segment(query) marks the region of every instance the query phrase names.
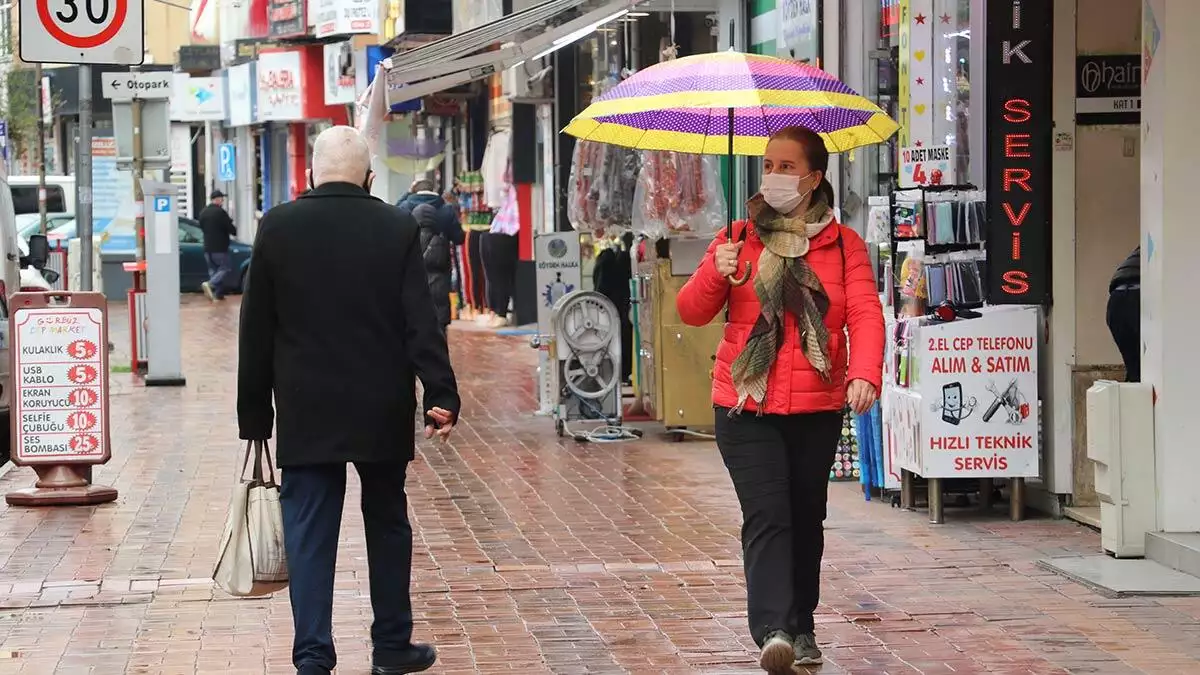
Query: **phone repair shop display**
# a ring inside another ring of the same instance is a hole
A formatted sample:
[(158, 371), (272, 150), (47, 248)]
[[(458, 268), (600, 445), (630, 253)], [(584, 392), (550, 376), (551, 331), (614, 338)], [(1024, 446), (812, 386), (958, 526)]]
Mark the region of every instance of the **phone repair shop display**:
[(900, 416), (895, 409), (886, 412), (888, 441), (899, 446), (893, 450), (905, 472), (902, 501), (905, 507), (912, 507), (912, 475), (927, 480), (931, 522), (943, 522), (943, 479), (969, 479), (977, 481), (981, 502), (990, 506), (993, 490), (991, 479), (1006, 478), (1010, 480), (1010, 504), (1014, 521), (1022, 517), (1024, 479), (1040, 476), (1038, 364), (1039, 350), (1038, 324), (1040, 309), (1032, 306), (1010, 305), (983, 308), (979, 311), (939, 311), (932, 317), (897, 321), (889, 368), (890, 386), (896, 390), (885, 404), (894, 407), (897, 395), (916, 405), (917, 415)]

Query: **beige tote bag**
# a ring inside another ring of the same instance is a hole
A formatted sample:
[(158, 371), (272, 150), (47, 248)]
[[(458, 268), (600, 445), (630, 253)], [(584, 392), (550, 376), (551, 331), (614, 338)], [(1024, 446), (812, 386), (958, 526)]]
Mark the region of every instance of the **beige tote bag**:
[[(253, 597), (266, 595), (286, 588), (288, 581), (287, 560), (284, 546), (283, 525), (279, 494), (269, 449), (265, 441), (255, 441), (247, 444), (246, 455), (237, 485), (234, 489), (213, 577), (214, 583), (228, 594), (239, 597)], [(245, 475), (252, 453), (254, 461), (251, 477), (248, 481)], [(263, 472), (264, 461), (268, 470), (265, 478)]]

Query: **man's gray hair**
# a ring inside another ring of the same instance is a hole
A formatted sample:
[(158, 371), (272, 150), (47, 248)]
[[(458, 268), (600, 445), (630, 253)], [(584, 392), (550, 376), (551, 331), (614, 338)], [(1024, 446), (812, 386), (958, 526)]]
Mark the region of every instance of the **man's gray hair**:
[(413, 183), (412, 188), (412, 192), (416, 193), (419, 192), (435, 192), (435, 185), (433, 181), (426, 179), (422, 179)]
[(316, 186), (332, 182), (345, 182), (357, 185), (363, 183), (370, 169), (371, 157), (368, 145), (356, 129), (348, 126), (334, 126), (320, 133), (313, 144), (312, 163), (312, 182)]

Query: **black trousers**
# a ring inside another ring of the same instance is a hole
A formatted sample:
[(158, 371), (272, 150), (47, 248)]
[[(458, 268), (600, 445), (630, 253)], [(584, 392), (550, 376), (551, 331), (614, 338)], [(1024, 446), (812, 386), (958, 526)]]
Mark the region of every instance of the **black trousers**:
[[(307, 664), (331, 670), (337, 665), (332, 633), (332, 618), (335, 570), (347, 475), (347, 463), (336, 463), (283, 468), (280, 492), (289, 575), (289, 590), (294, 622), (293, 662), (297, 669)], [(361, 508), (364, 520), (369, 572), (370, 598), (374, 616), (371, 632), (374, 654), (382, 660), (410, 646), (413, 624), (409, 590), (412, 558), (412, 532), (407, 513), (407, 501), (404, 489), (407, 463), (355, 463), (362, 486)]]
[(484, 268), (483, 255), (484, 241), (489, 233), (483, 231), (469, 230), (467, 234), (467, 265), (469, 269), (470, 285), (470, 306), (476, 310), (482, 310), (487, 307), (486, 296), (486, 274)]
[(502, 316), (506, 315), (515, 289), (515, 281), (519, 252), (517, 236), (493, 233), (489, 233), (485, 247), (485, 259), (484, 264), (487, 276), (488, 296), (488, 306), (496, 314)]
[(814, 613), (820, 597), (820, 569), (824, 546), (823, 525), (827, 512), (828, 480), (842, 426), (842, 412), (823, 412), (782, 416), (746, 413), (730, 418), (727, 408), (716, 408), (716, 441), (733, 483), (743, 514), (742, 539), (748, 600), (748, 617), (751, 634), (760, 647), (774, 631), (783, 631), (792, 636), (814, 632)]
[(1106, 313), (1106, 322), (1124, 362), (1127, 382), (1140, 382), (1140, 361), (1141, 351), (1140, 328), (1140, 289), (1117, 290), (1110, 293)]
[(621, 322), (622, 377), (624, 382), (630, 380), (632, 376), (633, 364), (635, 357), (633, 341), (633, 325), (630, 315), (631, 305), (630, 301), (615, 302)]

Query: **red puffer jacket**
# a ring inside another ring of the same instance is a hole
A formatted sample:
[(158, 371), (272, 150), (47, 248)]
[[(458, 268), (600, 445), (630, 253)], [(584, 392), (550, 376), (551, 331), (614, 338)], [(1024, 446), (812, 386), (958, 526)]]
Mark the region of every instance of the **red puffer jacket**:
[[(846, 382), (859, 378), (881, 389), (885, 332), (882, 310), (866, 245), (857, 233), (835, 221), (812, 239), (806, 259), (820, 279), (831, 301), (825, 320), (831, 342), (829, 350), (834, 366), (831, 381), (825, 382), (803, 354), (796, 318), (785, 312), (784, 341), (769, 374), (765, 406), (751, 400), (746, 403), (746, 411), (762, 409), (764, 414), (794, 414), (843, 409), (846, 402)], [(733, 407), (738, 402), (731, 375), (731, 365), (744, 348), (752, 328), (762, 311), (752, 279), (742, 286), (734, 287), (716, 271), (714, 249), (728, 240), (723, 230), (713, 242), (695, 273), (677, 295), (677, 311), (685, 323), (696, 326), (706, 325), (729, 303), (729, 317), (716, 356), (712, 394), (714, 406)], [(756, 274), (758, 257), (765, 247), (750, 222), (735, 223), (734, 233), (748, 231), (738, 260), (756, 262), (753, 269)], [(849, 347), (844, 335), (849, 328)]]

